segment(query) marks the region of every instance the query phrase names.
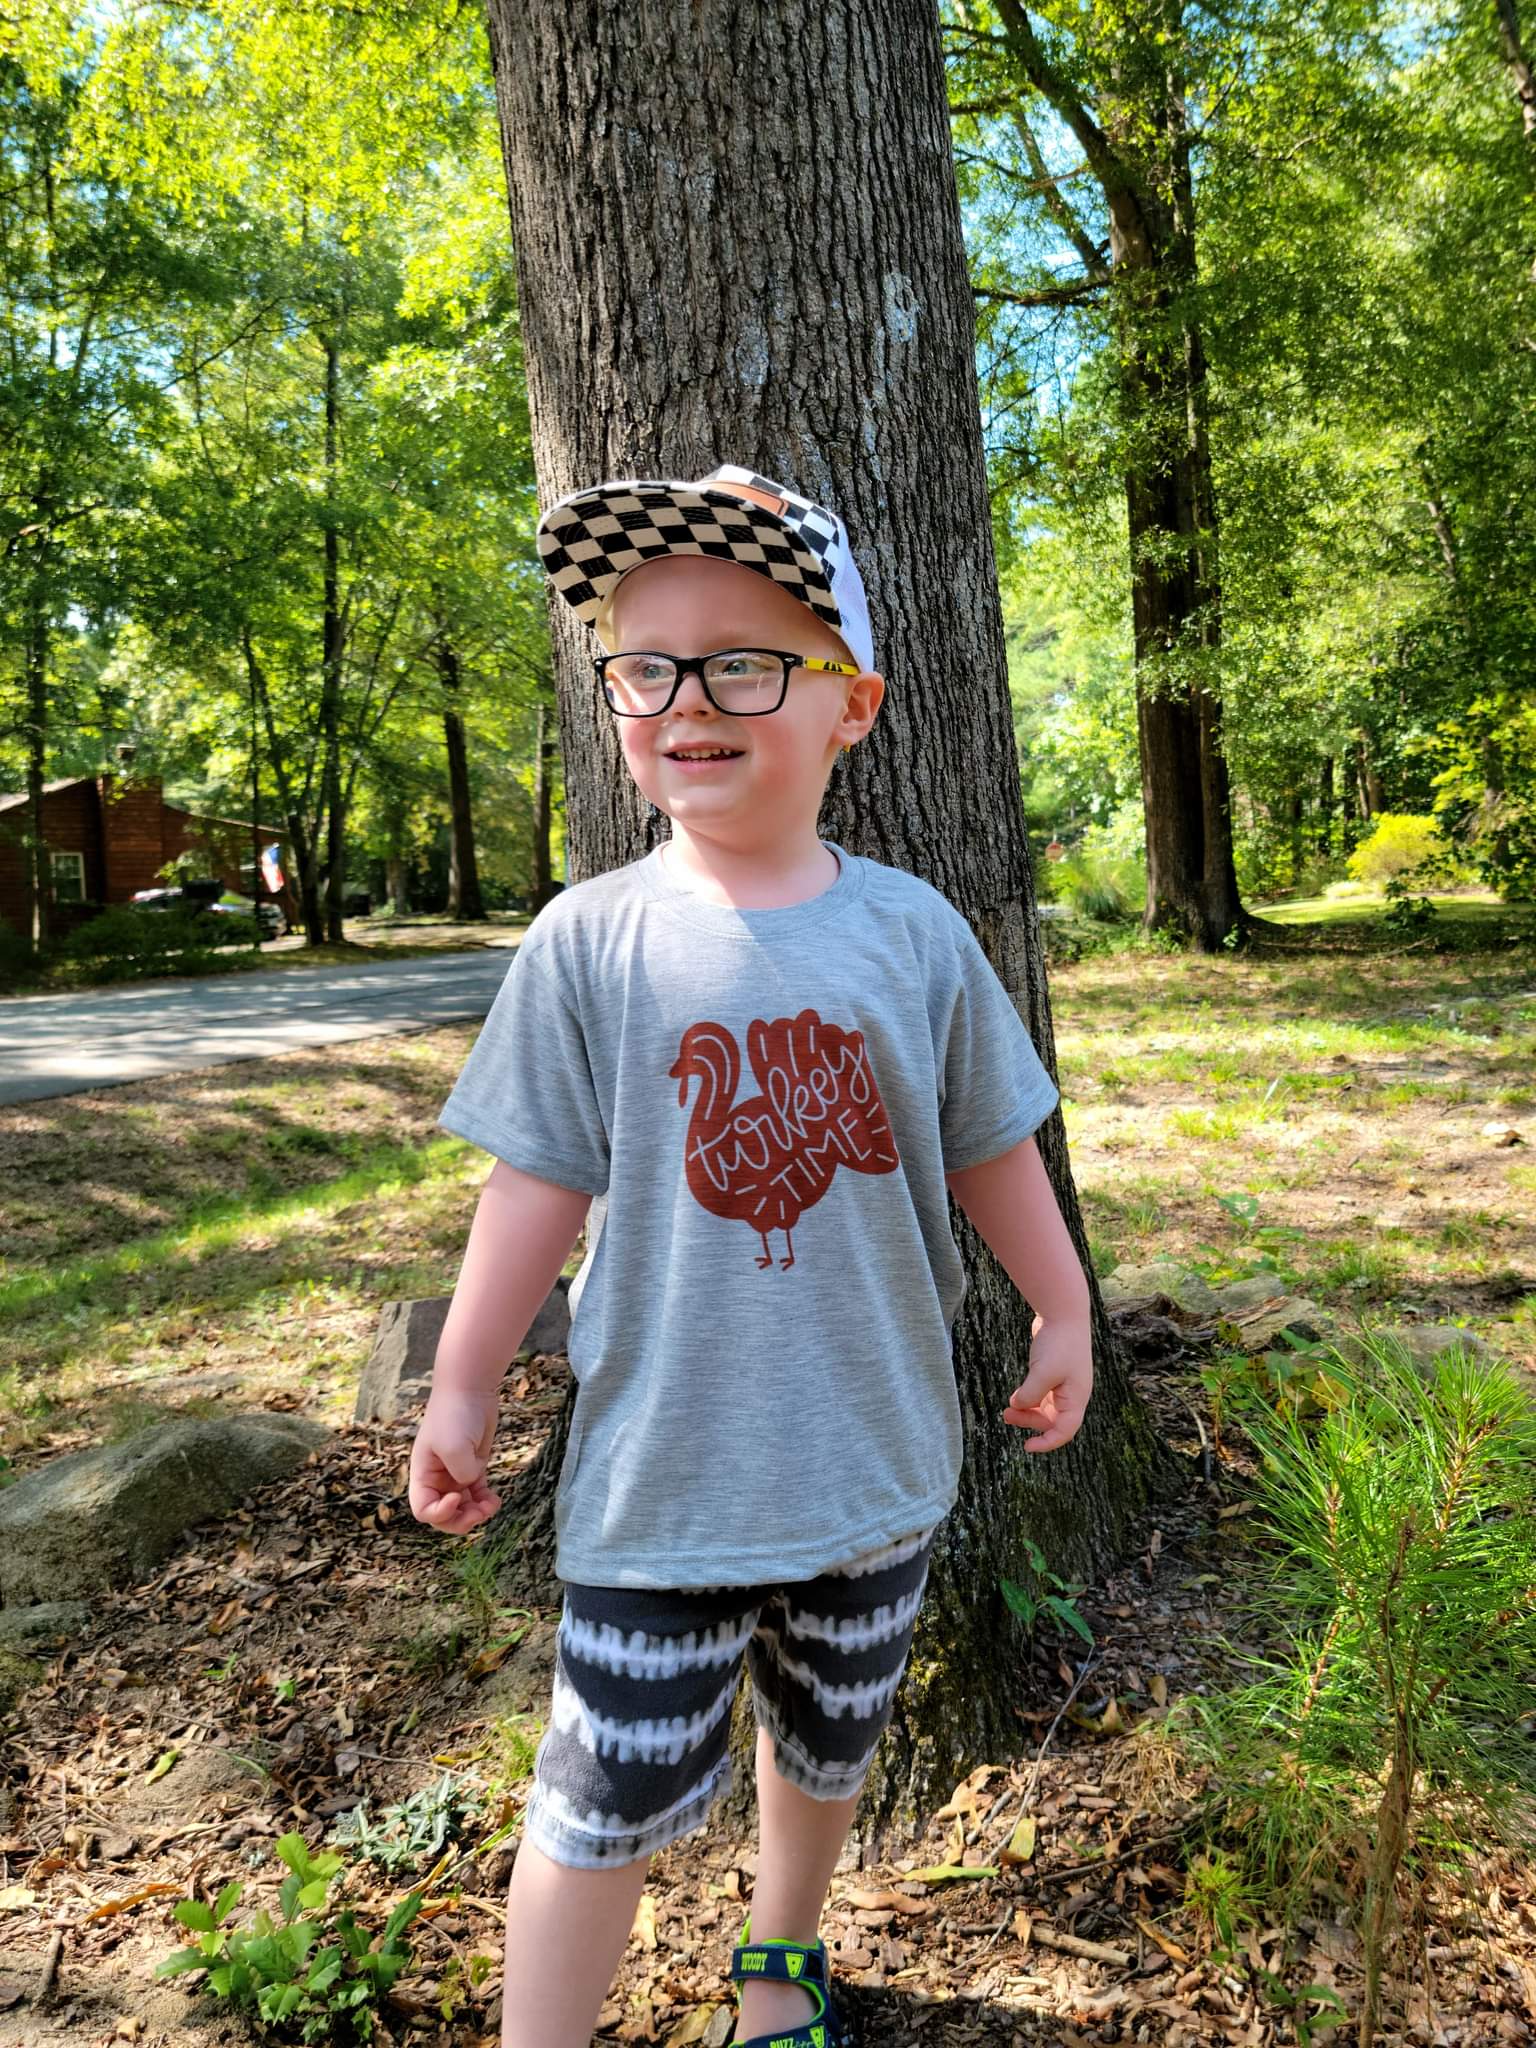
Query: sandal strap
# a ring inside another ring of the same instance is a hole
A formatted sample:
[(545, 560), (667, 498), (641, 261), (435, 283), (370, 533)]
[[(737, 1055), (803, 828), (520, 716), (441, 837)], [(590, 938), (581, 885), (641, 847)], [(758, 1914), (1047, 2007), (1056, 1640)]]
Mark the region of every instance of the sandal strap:
[[(751, 1916), (749, 1911), (743, 1924), (741, 1935), (732, 1955), (732, 1977), (736, 1978), (738, 1959), (746, 1952), (755, 1959), (759, 1951), (767, 1951), (767, 1962), (754, 1961), (740, 1974), (758, 1978), (773, 1978), (803, 1983), (813, 1981), (825, 1991), (830, 1988), (827, 1956), (824, 1940), (819, 1936), (810, 1944), (801, 1944), (775, 1938), (753, 1943), (750, 1937)], [(783, 1960), (779, 1952), (792, 1960)]]
[(730, 1974), (734, 1981), (778, 1980), (797, 1983), (824, 1994), (827, 1987), (825, 1950), (821, 1943), (813, 1946), (778, 1940), (765, 1940), (760, 1942), (739, 1944), (732, 1951)]
[(748, 2040), (733, 2041), (730, 2048), (835, 2048), (840, 2038), (824, 2020), (816, 2020), (782, 2033), (755, 2036)]

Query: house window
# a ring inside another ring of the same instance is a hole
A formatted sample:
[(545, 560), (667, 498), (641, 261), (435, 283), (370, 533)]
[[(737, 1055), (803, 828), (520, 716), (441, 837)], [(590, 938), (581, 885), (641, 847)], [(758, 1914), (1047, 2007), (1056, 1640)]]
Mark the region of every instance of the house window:
[(52, 878), (54, 902), (61, 904), (81, 903), (84, 899), (83, 853), (68, 851), (51, 851), (49, 856)]

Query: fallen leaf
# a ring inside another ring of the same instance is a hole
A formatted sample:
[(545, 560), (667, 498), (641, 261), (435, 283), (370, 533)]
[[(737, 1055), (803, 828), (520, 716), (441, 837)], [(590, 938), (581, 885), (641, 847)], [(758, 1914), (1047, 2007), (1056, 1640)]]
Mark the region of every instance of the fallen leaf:
[(952, 1863), (942, 1863), (909, 1874), (909, 1881), (931, 1883), (981, 1879), (998, 1875), (998, 1866), (963, 1866)]
[(645, 1891), (640, 1898), (631, 1932), (631, 1940), (638, 1936), (643, 1946), (648, 1950), (654, 1951), (657, 1945), (656, 1924), (657, 1901), (653, 1894)]
[[(180, 1894), (184, 1888), (172, 1882), (155, 1882), (146, 1885), (129, 1895), (104, 1901), (93, 1908), (83, 1917), (87, 1920), (113, 1915), (130, 1910), (147, 1899), (163, 1894)], [(0, 1895), (0, 1905), (5, 1901)]]
[(875, 1911), (888, 1908), (906, 1914), (922, 1916), (936, 1911), (936, 1901), (924, 1898), (916, 1898), (891, 1889), (880, 1890), (854, 1890), (846, 1894), (842, 1902), (859, 1909)]
[(1031, 1815), (1021, 1818), (1008, 1843), (1001, 1853), (1001, 1864), (1006, 1867), (1026, 1862), (1033, 1856), (1036, 1846), (1037, 1820)]
[(1176, 1942), (1166, 1936), (1151, 1922), (1141, 1915), (1133, 1914), (1132, 1918), (1136, 1926), (1165, 1954), (1172, 1960), (1187, 1965), (1191, 1958)]
[(711, 2022), (720, 2007), (712, 2004), (693, 2007), (679, 2024), (665, 2036), (665, 2048), (687, 2048), (687, 2044), (701, 2043), (709, 2032)]
[(152, 1783), (167, 1773), (177, 1760), (180, 1754), (178, 1749), (172, 1748), (162, 1753), (145, 1777), (145, 1784)]

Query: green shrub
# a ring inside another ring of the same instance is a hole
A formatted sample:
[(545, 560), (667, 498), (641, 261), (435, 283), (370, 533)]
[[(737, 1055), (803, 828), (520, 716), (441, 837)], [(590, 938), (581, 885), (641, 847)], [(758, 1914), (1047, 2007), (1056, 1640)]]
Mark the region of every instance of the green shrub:
[[(225, 1885), (212, 1908), (198, 1899), (185, 1899), (172, 1908), (175, 1919), (198, 1936), (196, 1946), (174, 1952), (155, 1966), (156, 1978), (202, 1969), (207, 1972), (204, 1988), (292, 2037), (295, 2026), (302, 2042), (367, 2042), (374, 2034), (376, 2006), (411, 1960), (411, 1951), (399, 1938), (421, 1907), (423, 1892), (411, 1891), (393, 1909), (375, 1949), (372, 1937), (348, 1908), (333, 1915), (327, 1896), (344, 1863), (336, 1854), (311, 1855), (301, 1834), (281, 1836), (274, 1849), (289, 1871), (280, 1888), (281, 1921), (262, 1908), (247, 1928), (230, 1930), (225, 1923), (243, 1888), (237, 1880)], [(310, 1958), (317, 1939), (328, 1943)]]
[(1373, 820), (1372, 829), (1348, 857), (1346, 864), (1353, 879), (1376, 886), (1411, 871), (1414, 880), (1426, 886), (1452, 886), (1474, 878), (1442, 835), (1437, 820), (1427, 815), (1382, 813)]
[(181, 966), (193, 972), (210, 964), (219, 952), (234, 946), (253, 946), (253, 919), (241, 916), (199, 916), (180, 908), (158, 911), (115, 905), (68, 934), (55, 949), (56, 959), (88, 965), (105, 981), (166, 972)]

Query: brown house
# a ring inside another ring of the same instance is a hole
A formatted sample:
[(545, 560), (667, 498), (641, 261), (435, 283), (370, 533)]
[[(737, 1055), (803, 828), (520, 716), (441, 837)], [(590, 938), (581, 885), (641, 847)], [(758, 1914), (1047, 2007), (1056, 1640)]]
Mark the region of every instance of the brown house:
[[(256, 871), (253, 826), (248, 822), (194, 814), (165, 802), (159, 777), (106, 774), (48, 783), (43, 794), (44, 835), (50, 856), (53, 896), (49, 925), (53, 933), (68, 931), (109, 905), (124, 904), (138, 891), (165, 884), (160, 868), (186, 852), (206, 852), (214, 873), (236, 892), (278, 902), (291, 923), (299, 919), (291, 886), (285, 833), (271, 826), (259, 827), (261, 846), (278, 843), (285, 887), (274, 895)], [(0, 795), (0, 921), (25, 934), (29, 929), (26, 851), (27, 797), (25, 793)]]

